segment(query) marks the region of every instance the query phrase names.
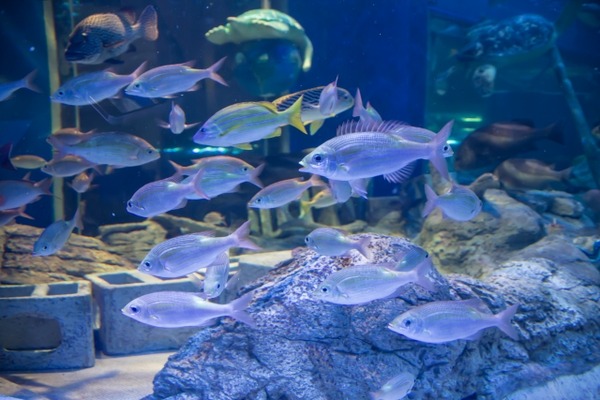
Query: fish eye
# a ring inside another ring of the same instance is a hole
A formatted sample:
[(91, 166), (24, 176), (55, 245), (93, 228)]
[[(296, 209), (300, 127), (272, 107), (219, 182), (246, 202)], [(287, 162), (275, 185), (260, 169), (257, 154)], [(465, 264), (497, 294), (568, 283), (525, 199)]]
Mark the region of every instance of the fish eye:
[(65, 95), (64, 94), (64, 92), (62, 91), (58, 91), (58, 95), (61, 96)]
[(446, 145), (443, 147), (443, 151), (445, 152), (448, 151), (450, 147), (448, 146), (450, 145)]
[(304, 238), (306, 239), (304, 239), (306, 243), (309, 243), (309, 239), (310, 240), (308, 236), (306, 237)]
[(243, 171), (246, 172), (248, 171), (248, 167), (243, 167)]
[(405, 328), (406, 327), (409, 327), (412, 323), (413, 322), (409, 319), (406, 319), (403, 324)]
[(256, 199), (256, 202), (259, 203), (262, 201), (262, 197), (261, 199), (260, 197)]
[(48, 250), (48, 246), (46, 245), (44, 245), (42, 249), (44, 250)]
[(147, 149), (147, 154), (152, 154), (155, 152), (151, 149), (149, 149), (148, 151)]
[(218, 283), (216, 287), (218, 288), (216, 289), (220, 289), (221, 285), (220, 283), (219, 284)]
[(429, 254), (427, 251), (425, 254), (425, 258), (429, 258)]
[(321, 290), (323, 293), (327, 293), (329, 289), (327, 289), (329, 288), (325, 286), (321, 288)]
[(320, 164), (323, 160), (323, 156), (320, 154), (315, 154), (312, 159), (313, 159), (313, 161)]
[(140, 312), (140, 308), (134, 305), (132, 306), (130, 306), (130, 311), (135, 314), (139, 313)]
[(140, 83), (135, 83), (134, 86), (136, 88), (140, 88), (141, 87)]
[(145, 267), (150, 268), (151, 265), (149, 261), (145, 261), (144, 264)]
[(133, 203), (132, 201), (128, 201), (127, 203), (127, 207), (129, 208), (133, 208)]

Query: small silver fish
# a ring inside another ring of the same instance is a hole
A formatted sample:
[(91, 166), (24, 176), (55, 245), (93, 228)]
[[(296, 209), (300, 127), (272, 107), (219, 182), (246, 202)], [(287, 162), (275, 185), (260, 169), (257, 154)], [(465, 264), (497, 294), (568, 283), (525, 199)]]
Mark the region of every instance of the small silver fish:
[[(319, 109), (319, 102), (321, 94), (325, 87), (322, 86), (304, 90), (283, 96), (273, 101), (279, 112), (285, 111), (302, 96), (301, 119), (304, 124), (309, 126), (310, 135), (314, 135), (321, 127), (326, 119), (330, 117), (322, 114)], [(349, 92), (345, 89), (337, 87), (337, 97), (336, 108), (331, 112), (336, 115), (352, 107), (354, 100)]]
[(150, 41), (155, 41), (158, 37), (157, 16), (155, 8), (149, 4), (142, 12), (137, 22), (131, 13), (107, 13), (90, 15), (78, 23), (70, 34), (65, 52), (65, 57), (68, 62), (86, 64), (99, 64), (118, 56), (127, 51), (131, 43), (140, 38)]
[(93, 103), (98, 103), (103, 100), (117, 96), (123, 87), (127, 86), (141, 74), (146, 66), (146, 62), (143, 62), (134, 72), (128, 75), (119, 75), (109, 70), (88, 73), (77, 76), (69, 80), (59, 87), (50, 97), (53, 102), (69, 105), (78, 106), (89, 105)]
[(429, 185), (425, 184), (425, 192), (427, 200), (422, 212), (422, 216), (425, 217), (431, 213), (438, 206), (445, 217), (458, 221), (469, 221), (478, 215), (482, 208), (482, 202), (473, 191), (466, 187), (458, 185), (453, 182), (449, 190), (445, 193), (439, 196), (435, 192)]
[[(413, 161), (424, 159), (431, 161), (435, 167), (445, 179), (449, 180), (449, 176), (445, 158), (452, 156), (453, 152), (447, 141), (451, 132), (453, 121), (447, 123), (433, 139), (426, 143), (407, 139), (411, 134), (411, 127), (394, 122), (364, 123), (351, 121), (342, 125), (338, 129), (338, 136), (325, 142), (305, 157), (300, 163), (303, 167), (299, 171), (317, 174), (335, 180), (342, 180), (349, 181), (382, 175), (390, 182), (400, 182), (406, 179), (412, 172)], [(420, 133), (423, 128), (415, 128)]]
[(15, 91), (25, 88), (31, 90), (35, 92), (40, 92), (40, 90), (34, 85), (33, 80), (38, 70), (34, 70), (27, 75), (23, 78), (17, 81), (0, 84), (0, 101), (3, 101), (9, 99)]
[(338, 78), (337, 76), (335, 81), (327, 85), (322, 91), (319, 98), (319, 112), (326, 117), (330, 117), (335, 115), (338, 107), (337, 84), (339, 76)]
[(203, 287), (203, 297), (209, 299), (217, 297), (224, 291), (229, 277), (230, 265), (230, 261), (227, 252), (217, 257), (214, 263), (208, 266), (207, 267)]
[(411, 309), (395, 318), (387, 327), (393, 331), (415, 340), (428, 343), (443, 343), (460, 339), (474, 340), (479, 338), (481, 330), (490, 327), (497, 327), (514, 340), (518, 340), (518, 332), (510, 323), (520, 305), (516, 304), (495, 315), (491, 314), (479, 298), (459, 301), (438, 301), (425, 304)]
[(173, 101), (171, 109), (169, 116), (169, 123), (160, 122), (158, 125), (166, 129), (170, 129), (173, 134), (180, 134), (185, 130), (193, 127), (198, 125), (200, 123), (187, 124), (185, 123), (186, 119), (184, 110), (178, 105)]
[(25, 206), (15, 209), (4, 210), (0, 211), (0, 227), (7, 225), (14, 221), (15, 218), (19, 217), (23, 217), (29, 219), (35, 219), (29, 215), (25, 213)]
[(89, 175), (84, 171), (75, 177), (69, 184), (76, 192), (81, 194), (86, 192), (91, 188), (91, 184), (96, 175), (93, 170)]
[(78, 208), (72, 219), (68, 221), (60, 220), (53, 223), (46, 228), (34, 244), (32, 256), (49, 256), (61, 250), (68, 240), (74, 228), (78, 228), (81, 232), (83, 225), (81, 218), (80, 209)]
[(382, 121), (380, 114), (373, 108), (368, 101), (367, 104), (366, 109), (363, 105), (361, 94), (359, 89), (357, 89), (355, 97), (355, 103), (352, 116), (355, 117), (359, 117), (360, 122), (378, 122)]
[(348, 256), (351, 250), (356, 250), (366, 258), (370, 260), (372, 256), (368, 247), (371, 239), (367, 237), (355, 240), (348, 237), (343, 232), (333, 228), (317, 228), (304, 238), (307, 246), (321, 255), (332, 256)]
[(199, 81), (208, 78), (225, 86), (229, 86), (217, 72), (221, 67), (226, 58), (224, 57), (206, 69), (195, 69), (191, 67), (195, 62), (190, 62), (179, 64), (164, 65), (147, 71), (132, 82), (125, 89), (125, 93), (129, 95), (148, 98), (171, 97), (176, 94), (197, 89), (197, 85)]
[(204, 232), (180, 236), (167, 240), (152, 248), (139, 265), (138, 271), (159, 277), (170, 278), (181, 277), (192, 273), (213, 263), (216, 258), (233, 247), (238, 247), (256, 250), (261, 249), (249, 239), (250, 229), (250, 224), (248, 220), (231, 234), (225, 237), (213, 237), (214, 232)]
[(91, 134), (96, 132), (95, 130), (91, 130), (87, 132), (83, 132), (76, 128), (62, 128), (52, 133), (53, 134), (45, 140), (49, 143), (52, 144), (53, 141), (57, 141), (66, 145), (72, 145), (78, 143), (87, 138)]
[(91, 162), (98, 164), (106, 164), (118, 167), (139, 166), (157, 160), (160, 156), (160, 152), (142, 138), (130, 134), (119, 132), (93, 132), (82, 136), (85, 136), (76, 143), (68, 144), (55, 135), (48, 136), (47, 140), (54, 148), (58, 153), (56, 157), (61, 157), (68, 154), (76, 155), (84, 158)]
[(355, 265), (337, 271), (328, 276), (318, 287), (312, 295), (317, 299), (335, 304), (350, 305), (363, 304), (372, 301), (392, 296), (399, 288), (409, 283), (415, 283), (430, 291), (434, 291), (434, 284), (426, 277), (432, 266), (427, 262), (423, 262), (410, 271), (400, 271), (394, 270), (394, 264), (362, 265)]
[(237, 103), (223, 108), (208, 119), (196, 133), (193, 138), (195, 143), (212, 146), (233, 146), (248, 150), (252, 149), (250, 143), (262, 139), (281, 136), (281, 127), (291, 125), (306, 134), (301, 117), (302, 96), (287, 109), (280, 112), (271, 102), (251, 102)]
[(45, 165), (47, 162), (44, 158), (34, 155), (20, 155), (9, 158), (11, 163), (15, 168), (34, 170), (32, 169), (38, 169)]
[(90, 168), (94, 168), (98, 165), (82, 157), (73, 155), (67, 155), (60, 158), (54, 158), (44, 165), (41, 169), (42, 172), (55, 177), (67, 177), (74, 176)]
[(38, 200), (41, 195), (51, 195), (49, 189), (52, 183), (52, 179), (48, 178), (34, 183), (27, 180), (27, 175), (24, 179), (19, 181), (11, 180), (0, 181), (0, 211), (2, 210), (15, 209)]
[(299, 199), (303, 192), (311, 187), (322, 186), (327, 186), (318, 176), (314, 175), (310, 179), (303, 181), (300, 179), (288, 179), (274, 183), (264, 188), (254, 195), (249, 202), (247, 206), (254, 208), (273, 208), (280, 207), (293, 201)]
[(203, 299), (197, 294), (189, 292), (163, 291), (144, 295), (129, 302), (121, 311), (124, 315), (144, 324), (165, 328), (176, 328), (190, 326), (203, 326), (208, 324), (212, 319), (224, 316), (228, 316), (254, 327), (254, 322), (251, 316), (245, 311), (252, 299), (254, 293), (248, 293), (228, 304), (216, 304)]
[(415, 382), (415, 377), (413, 374), (406, 372), (402, 372), (389, 380), (377, 391), (370, 393), (371, 400), (401, 400), (410, 392)]
[(208, 197), (199, 187), (199, 183), (202, 178), (202, 172), (198, 172), (189, 182), (177, 182), (171, 178), (161, 180), (148, 183), (136, 191), (127, 203), (127, 211), (138, 216), (149, 218), (170, 211), (181, 208), (185, 206), (189, 197), (195, 195), (201, 198), (207, 199)]
[(310, 210), (313, 208), (319, 209), (328, 207), (337, 204), (336, 200), (333, 196), (329, 187), (324, 189), (313, 196), (311, 200), (307, 201), (301, 200), (300, 203), (300, 213), (299, 218), (302, 218), (310, 213)]

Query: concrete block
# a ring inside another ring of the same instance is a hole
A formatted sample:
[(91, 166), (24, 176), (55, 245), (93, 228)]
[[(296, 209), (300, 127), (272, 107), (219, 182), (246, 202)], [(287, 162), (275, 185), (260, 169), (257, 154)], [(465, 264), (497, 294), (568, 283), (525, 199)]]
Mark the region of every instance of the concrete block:
[(200, 329), (196, 327), (174, 328), (162, 328), (150, 326), (134, 320), (122, 314), (121, 309), (133, 299), (149, 293), (161, 291), (182, 291), (199, 292), (189, 279), (177, 279), (165, 280), (135, 271), (91, 274), (85, 276), (92, 284), (92, 291), (99, 313), (99, 342), (101, 351), (109, 355), (122, 355), (178, 349), (186, 340)]
[(32, 370), (65, 369), (93, 367), (95, 360), (93, 336), (93, 319), (91, 289), (88, 281), (74, 281), (72, 282), (31, 285), (12, 285), (0, 286), (0, 370)]

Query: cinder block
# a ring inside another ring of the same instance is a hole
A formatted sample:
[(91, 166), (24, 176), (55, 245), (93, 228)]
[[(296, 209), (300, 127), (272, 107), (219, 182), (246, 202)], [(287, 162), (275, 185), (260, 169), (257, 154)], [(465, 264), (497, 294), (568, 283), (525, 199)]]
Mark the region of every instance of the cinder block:
[(162, 328), (150, 326), (134, 320), (122, 314), (121, 309), (133, 299), (149, 293), (161, 291), (182, 291), (199, 292), (189, 279), (175, 279), (165, 280), (135, 271), (122, 272), (91, 274), (85, 276), (92, 284), (92, 293), (99, 310), (99, 339), (101, 350), (107, 355), (122, 355), (178, 349), (190, 337), (200, 329), (196, 327), (172, 328)]
[(95, 360), (93, 336), (93, 314), (90, 282), (85, 281), (75, 281), (71, 282), (31, 285), (16, 285), (0, 286), (0, 370), (32, 370), (65, 369), (93, 367)]

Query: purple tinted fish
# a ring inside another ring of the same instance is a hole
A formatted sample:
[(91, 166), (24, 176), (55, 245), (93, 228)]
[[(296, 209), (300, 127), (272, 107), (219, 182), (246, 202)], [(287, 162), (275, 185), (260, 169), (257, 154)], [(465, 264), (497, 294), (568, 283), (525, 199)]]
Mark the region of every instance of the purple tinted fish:
[(33, 202), (43, 195), (51, 195), (49, 189), (52, 183), (51, 177), (34, 183), (26, 180), (18, 181), (10, 180), (0, 181), (0, 210), (14, 209)]
[(327, 186), (318, 176), (314, 175), (309, 180), (303, 181), (299, 179), (290, 179), (277, 182), (266, 187), (260, 191), (249, 201), (248, 206), (254, 208), (262, 208), (264, 209), (280, 207), (293, 201), (299, 199), (303, 192), (311, 187), (318, 186)]
[(81, 218), (80, 209), (78, 208), (72, 219), (68, 221), (60, 220), (53, 223), (45, 229), (34, 244), (32, 256), (46, 256), (51, 255), (59, 251), (67, 242), (74, 228), (78, 228), (81, 232), (83, 225)]
[(438, 206), (445, 217), (458, 221), (467, 221), (472, 219), (478, 215), (482, 207), (482, 202), (473, 191), (466, 187), (452, 183), (451, 188), (445, 193), (439, 196), (435, 192), (429, 185), (425, 184), (425, 192), (427, 200), (422, 212), (422, 216), (425, 217), (431, 213)]
[(348, 237), (342, 231), (331, 228), (317, 228), (304, 238), (307, 246), (321, 255), (332, 256), (348, 256), (351, 250), (356, 250), (366, 258), (370, 259), (372, 255), (368, 247), (371, 239), (367, 237), (355, 240)]

